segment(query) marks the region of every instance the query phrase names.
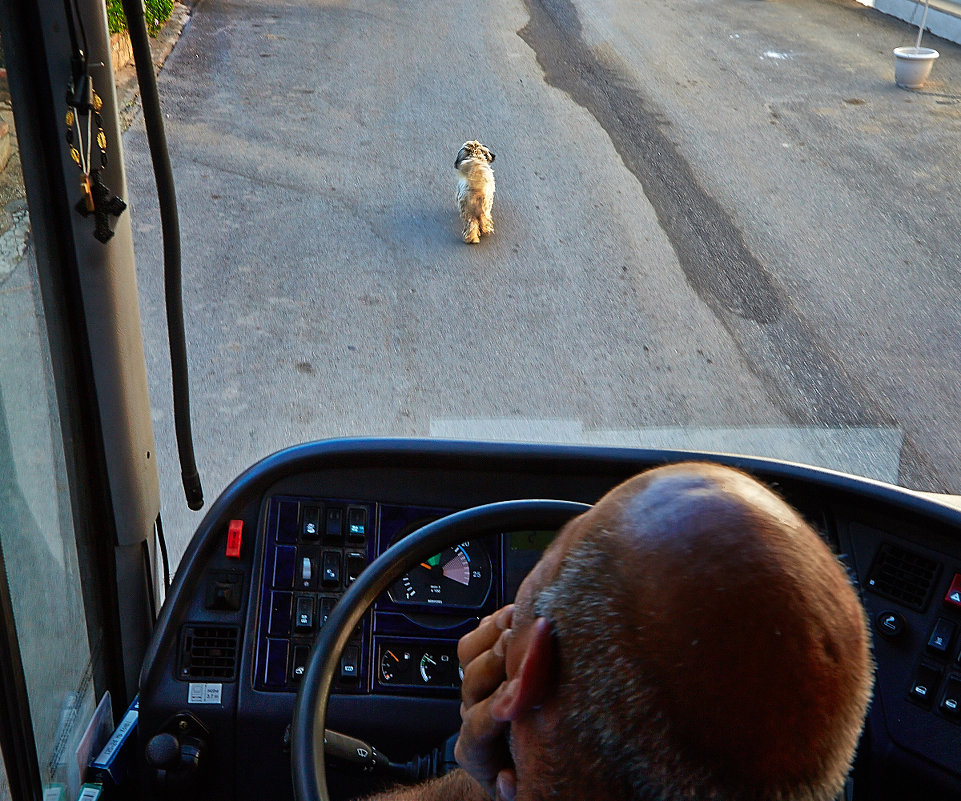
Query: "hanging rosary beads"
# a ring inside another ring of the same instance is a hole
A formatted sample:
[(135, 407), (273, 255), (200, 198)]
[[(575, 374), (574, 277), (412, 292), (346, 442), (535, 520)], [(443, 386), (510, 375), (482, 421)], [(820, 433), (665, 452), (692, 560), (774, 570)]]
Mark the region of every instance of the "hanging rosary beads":
[[(74, 208), (84, 217), (93, 214), (95, 219), (94, 237), (104, 244), (113, 236), (109, 216), (119, 217), (126, 208), (126, 203), (112, 193), (102, 181), (101, 172), (107, 165), (107, 141), (100, 112), (103, 106), (103, 101), (94, 89), (92, 78), (87, 74), (82, 76), (80, 91), (67, 93), (66, 138), (71, 158), (81, 171), (81, 198)], [(92, 161), (94, 140), (99, 151), (98, 166), (94, 167)], [(85, 137), (81, 117), (86, 117), (86, 133)], [(94, 126), (96, 131), (95, 138), (93, 132)]]

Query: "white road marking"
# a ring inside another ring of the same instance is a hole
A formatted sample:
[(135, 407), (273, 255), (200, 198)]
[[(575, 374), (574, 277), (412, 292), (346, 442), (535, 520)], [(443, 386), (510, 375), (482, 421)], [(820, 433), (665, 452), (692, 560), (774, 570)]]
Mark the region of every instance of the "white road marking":
[(439, 419), (430, 421), (430, 437), (451, 439), (593, 445), (705, 451), (766, 457), (813, 465), (897, 484), (903, 435), (899, 429), (878, 427), (833, 428), (821, 427), (665, 427), (634, 429), (587, 429), (580, 420), (564, 419), (472, 418), (468, 419)]

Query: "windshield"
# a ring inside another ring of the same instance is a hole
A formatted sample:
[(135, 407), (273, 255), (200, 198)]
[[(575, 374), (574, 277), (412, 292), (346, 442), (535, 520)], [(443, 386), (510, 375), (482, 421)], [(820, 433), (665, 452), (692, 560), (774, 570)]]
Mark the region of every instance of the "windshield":
[[(961, 492), (958, 207), (961, 61), (955, 44), (931, 37), (941, 55), (922, 90), (895, 86), (893, 47), (914, 43), (916, 27), (849, 2), (714, 3), (539, 0), (496, 4), (359, 2), (229, 3), (209, 0), (194, 7), (159, 76), (184, 244), (184, 295), (197, 457), (208, 500), (255, 460), (287, 445), (325, 437), (395, 435), (687, 448), (769, 456), (819, 465), (924, 490)], [(135, 109), (124, 141), (165, 516), (175, 558), (201, 517), (183, 506), (170, 411), (159, 222), (143, 124)], [(471, 245), (463, 242), (455, 160), (464, 141), (481, 141), (494, 155), (493, 232)]]

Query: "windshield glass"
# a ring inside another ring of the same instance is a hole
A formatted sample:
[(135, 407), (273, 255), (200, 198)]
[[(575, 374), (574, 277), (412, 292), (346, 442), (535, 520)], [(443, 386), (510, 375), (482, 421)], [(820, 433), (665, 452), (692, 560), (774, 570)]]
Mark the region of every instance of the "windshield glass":
[[(917, 28), (853, 3), (800, 0), (753, 4), (545, 0), (492, 4), (329, 0), (278, 4), (205, 1), (194, 7), (159, 76), (184, 244), (184, 297), (198, 463), (209, 500), (250, 463), (284, 446), (325, 437), (398, 435), (706, 449), (790, 459), (931, 491), (961, 492), (961, 427), (958, 420), (961, 314), (957, 236), (961, 207), (954, 201), (961, 149), (958, 49), (933, 37), (941, 56), (922, 90), (895, 86), (893, 47), (914, 43)], [(186, 511), (179, 482), (170, 408), (159, 224), (142, 120), (135, 110), (124, 141), (166, 519), (177, 555), (201, 517)], [(463, 174), (468, 193), (485, 190), (454, 162), (467, 140), (479, 140), (494, 154), (493, 233), (464, 243), (456, 185)]]

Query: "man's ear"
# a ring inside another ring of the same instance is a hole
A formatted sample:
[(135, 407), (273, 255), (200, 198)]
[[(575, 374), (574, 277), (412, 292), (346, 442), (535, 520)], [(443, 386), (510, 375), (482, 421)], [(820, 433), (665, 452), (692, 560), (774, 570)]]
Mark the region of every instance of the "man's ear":
[(509, 651), (520, 650), (519, 655), (511, 653), (511, 662), (519, 657), (520, 663), (516, 671), (499, 689), (492, 699), (491, 716), (498, 721), (513, 721), (530, 710), (542, 706), (550, 694), (554, 677), (554, 643), (550, 621), (545, 618), (537, 618), (522, 635), (513, 639), (508, 646)]

